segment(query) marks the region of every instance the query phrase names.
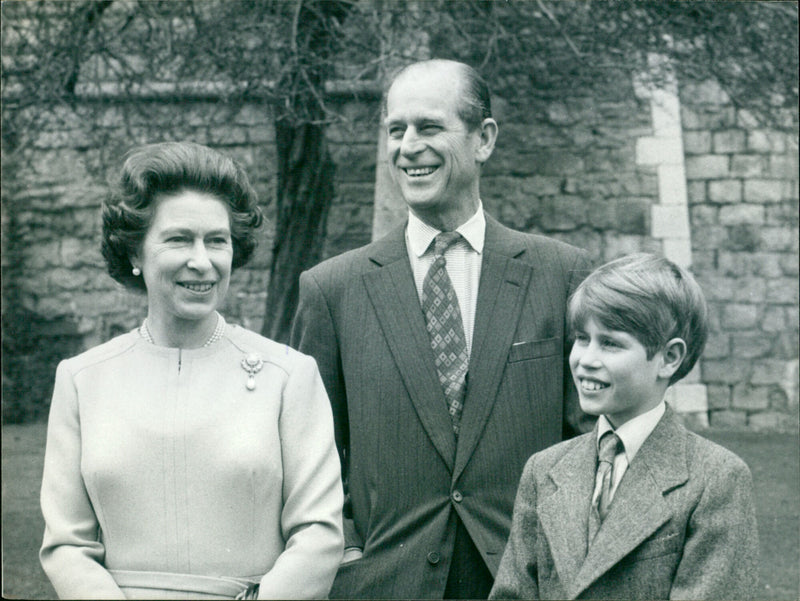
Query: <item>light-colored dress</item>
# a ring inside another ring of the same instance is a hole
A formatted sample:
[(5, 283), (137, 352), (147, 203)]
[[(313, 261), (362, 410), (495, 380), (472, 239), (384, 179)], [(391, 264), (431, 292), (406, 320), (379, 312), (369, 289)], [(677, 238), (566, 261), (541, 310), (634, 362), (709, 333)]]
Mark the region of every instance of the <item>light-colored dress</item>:
[[(61, 598), (233, 598), (251, 582), (260, 584), (259, 598), (315, 598), (327, 596), (342, 555), (343, 542), (341, 520), (343, 497), (330, 406), (314, 359), (236, 326), (227, 325), (223, 337), (207, 348), (185, 350), (156, 346), (144, 340), (136, 329), (64, 362), (58, 366), (48, 430), (41, 500), (46, 526), (40, 562)], [(243, 368), (242, 360), (249, 357), (259, 370)]]

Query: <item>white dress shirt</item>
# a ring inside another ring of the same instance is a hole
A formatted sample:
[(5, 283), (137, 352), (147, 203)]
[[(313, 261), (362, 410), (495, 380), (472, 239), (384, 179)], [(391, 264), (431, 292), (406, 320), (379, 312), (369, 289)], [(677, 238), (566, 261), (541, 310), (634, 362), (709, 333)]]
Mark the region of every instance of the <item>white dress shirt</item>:
[[(615, 432), (624, 445), (624, 451), (616, 455), (613, 466), (613, 480), (610, 492), (609, 503), (613, 498), (617, 488), (628, 467), (644, 442), (649, 437), (664, 414), (666, 408), (663, 399), (656, 407), (624, 423), (619, 428), (615, 429), (603, 414), (598, 418), (598, 436), (595, 444), (599, 445), (600, 438), (607, 431)], [(596, 481), (592, 501), (594, 503), (600, 491), (602, 483), (599, 477)]]
[[(466, 222), (455, 230), (463, 237), (445, 251), (446, 269), (455, 290), (461, 312), (468, 354), (471, 354), (472, 341), (481, 268), (481, 262), (485, 236), (486, 220), (480, 203), (477, 212)], [(441, 232), (420, 220), (413, 212), (409, 211), (409, 217), (406, 233), (406, 244), (418, 295), (421, 302), (424, 279), (434, 259), (433, 239)]]

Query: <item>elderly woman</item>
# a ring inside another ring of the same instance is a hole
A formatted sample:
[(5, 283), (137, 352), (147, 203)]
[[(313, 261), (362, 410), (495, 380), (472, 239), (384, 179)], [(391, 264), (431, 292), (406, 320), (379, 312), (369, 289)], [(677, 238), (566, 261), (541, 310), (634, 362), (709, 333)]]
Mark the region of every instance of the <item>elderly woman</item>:
[(327, 596), (342, 555), (342, 492), (329, 403), (314, 359), (227, 322), (217, 311), (225, 300), (232, 270), (246, 263), (255, 248), (254, 229), (262, 223), (256, 197), (241, 166), (208, 148), (191, 143), (166, 143), (141, 147), (130, 154), (124, 164), (117, 190), (103, 208), (103, 253), (111, 276), (129, 288), (146, 291), (148, 311), (142, 326), (59, 364), (50, 414), (41, 498), (46, 527), (40, 557), (45, 571), (61, 598), (311, 598)]

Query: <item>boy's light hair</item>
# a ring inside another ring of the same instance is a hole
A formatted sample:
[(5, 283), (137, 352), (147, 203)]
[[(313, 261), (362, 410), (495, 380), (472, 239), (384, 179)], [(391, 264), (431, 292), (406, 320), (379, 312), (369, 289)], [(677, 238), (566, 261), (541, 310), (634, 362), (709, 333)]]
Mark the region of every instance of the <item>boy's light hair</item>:
[(649, 360), (672, 338), (681, 338), (687, 345), (686, 357), (670, 380), (670, 384), (677, 382), (691, 370), (702, 352), (708, 334), (707, 305), (701, 288), (688, 272), (665, 258), (650, 254), (640, 253), (619, 258), (603, 265), (591, 273), (578, 287), (570, 297), (567, 314), (569, 332), (573, 335), (591, 319), (609, 329), (625, 332), (635, 337), (646, 349)]

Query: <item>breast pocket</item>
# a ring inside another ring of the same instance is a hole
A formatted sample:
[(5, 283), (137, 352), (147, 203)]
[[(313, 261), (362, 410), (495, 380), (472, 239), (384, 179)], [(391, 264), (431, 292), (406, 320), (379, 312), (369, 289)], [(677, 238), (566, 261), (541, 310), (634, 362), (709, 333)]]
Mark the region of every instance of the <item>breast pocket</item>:
[(649, 559), (657, 558), (678, 553), (681, 549), (683, 543), (679, 532), (673, 532), (653, 539), (647, 540), (638, 547), (625, 559), (625, 563), (634, 563)]
[(509, 351), (508, 362), (510, 363), (547, 357), (555, 355), (560, 355), (563, 351), (562, 339), (558, 337), (531, 341), (519, 342), (513, 343)]

